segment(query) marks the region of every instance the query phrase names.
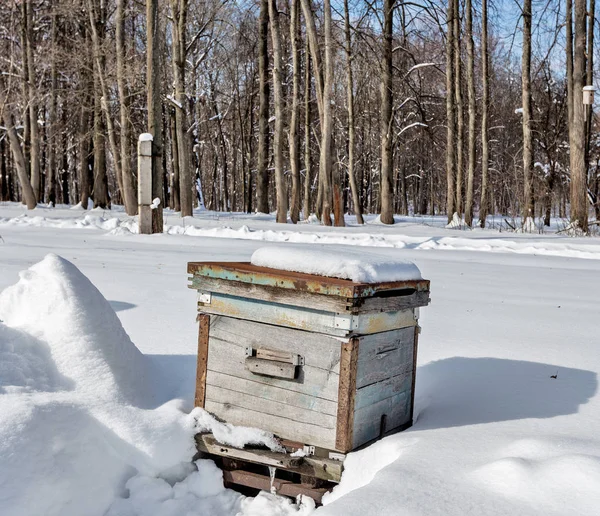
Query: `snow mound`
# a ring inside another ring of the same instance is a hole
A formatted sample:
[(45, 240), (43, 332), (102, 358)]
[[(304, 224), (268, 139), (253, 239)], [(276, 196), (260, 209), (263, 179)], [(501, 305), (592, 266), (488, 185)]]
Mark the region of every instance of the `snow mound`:
[(318, 249), (313, 246), (309, 247), (292, 246), (278, 247), (270, 246), (257, 249), (251, 257), (251, 263), (257, 266), (337, 278), (348, 279), (360, 283), (369, 283), (416, 280), (421, 279), (421, 274), (417, 266), (411, 262), (399, 259), (367, 252), (349, 250), (345, 250), (341, 253), (332, 250)]
[[(149, 406), (152, 402), (152, 391), (146, 360), (129, 338), (112, 308), (97, 289), (73, 264), (55, 254), (49, 254), (39, 263), (20, 273), (20, 279), (17, 284), (4, 290), (0, 295), (0, 317), (7, 326), (26, 332), (32, 337), (47, 342), (45, 357), (40, 357), (41, 349), (37, 350), (37, 361), (26, 360), (25, 354), (20, 358), (37, 367), (48, 366), (50, 357), (47, 351), (51, 349), (51, 359), (59, 373), (73, 381), (77, 391), (102, 398), (113, 398), (138, 406)], [(31, 358), (32, 349), (31, 344), (27, 348), (23, 345), (20, 350)]]
[(527, 503), (539, 509), (541, 514), (547, 511), (558, 511), (564, 514), (594, 514), (600, 503), (600, 457), (582, 454), (564, 454), (564, 455), (547, 459), (535, 459), (520, 457), (505, 457), (483, 466), (475, 471), (473, 475), (476, 483), (495, 493)]
[[(220, 516), (237, 514), (242, 498), (239, 494), (224, 489), (221, 473), (211, 461), (199, 461), (197, 471), (190, 462), (196, 452), (193, 436), (200, 431), (213, 431), (219, 440), (241, 447), (250, 442), (278, 449), (279, 445), (272, 434), (251, 428), (237, 428), (219, 422), (200, 408), (189, 411), (182, 400), (172, 400), (159, 406), (152, 388), (162, 382), (145, 357), (133, 344), (110, 305), (92, 283), (71, 262), (52, 254), (20, 275), (19, 282), (0, 293), (0, 465), (0, 513), (4, 516), (100, 516), (110, 509), (110, 515), (205, 514)], [(298, 510), (295, 504), (286, 502), (291, 515)], [(272, 514), (289, 514), (275, 509)]]
[(247, 427), (236, 426), (219, 421), (207, 412), (201, 409), (195, 409), (192, 413), (196, 421), (196, 426), (199, 431), (212, 432), (216, 440), (223, 444), (239, 448), (243, 448), (247, 445), (263, 445), (276, 452), (284, 452), (285, 449), (274, 436), (273, 434), (259, 429)]

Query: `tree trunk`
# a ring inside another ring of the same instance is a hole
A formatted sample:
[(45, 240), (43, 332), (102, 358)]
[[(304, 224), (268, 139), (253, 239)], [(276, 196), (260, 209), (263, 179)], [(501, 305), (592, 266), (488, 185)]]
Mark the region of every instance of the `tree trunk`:
[(126, 76), (124, 24), (126, 0), (117, 0), (117, 6), (115, 23), (116, 27), (117, 81), (119, 98), (120, 120), (121, 129), (120, 134), (120, 149), (121, 161), (122, 193), (125, 209), (128, 215), (136, 215), (138, 210), (137, 199), (131, 165), (131, 135), (129, 94), (127, 86)]
[(34, 46), (33, 9), (33, 0), (26, 0), (26, 40), (25, 42), (27, 57), (28, 95), (29, 117), (31, 140), (31, 152), (30, 156), (31, 176), (31, 182), (36, 200), (41, 201), (42, 197), (40, 166), (40, 138), (38, 122), (38, 110), (36, 84), (34, 56), (33, 50)]
[(290, 36), (293, 68), (292, 85), (292, 102), (291, 117), (289, 127), (289, 137), (290, 163), (292, 183), (290, 210), (290, 218), (293, 224), (298, 223), (300, 208), (300, 144), (298, 131), (299, 125), (300, 103), (300, 58), (299, 43), (300, 36), (299, 27), (300, 23), (299, 10), (299, 0), (291, 0), (290, 29)]
[(275, 169), (276, 191), (277, 211), (276, 220), (280, 223), (287, 223), (287, 218), (288, 204), (286, 187), (285, 183), (283, 154), (284, 134), (284, 105), (282, 81), (282, 64), (281, 35), (279, 21), (279, 14), (277, 4), (277, 0), (269, 0), (269, 14), (271, 26), (271, 31), (273, 51), (273, 80), (275, 115), (275, 122), (273, 148)]
[(464, 115), (462, 89), (461, 28), (461, 24), (459, 8), (460, 2), (455, 0), (454, 5), (454, 19), (453, 17), (454, 29), (453, 39), (454, 47), (454, 71), (456, 110), (456, 125), (457, 129), (456, 136), (456, 199), (455, 212), (461, 217), (463, 213), (463, 180), (464, 166), (463, 162), (464, 136)]
[(321, 61), (321, 56), (314, 16), (311, 6), (310, 0), (301, 0), (301, 4), (306, 26), (306, 32), (312, 60), (314, 72), (318, 109), (321, 125), (324, 125), (323, 117), (324, 113), (323, 99), (324, 89), (323, 69)]
[(57, 122), (57, 80), (58, 76), (56, 59), (58, 31), (57, 20), (57, 11), (55, 6), (54, 8), (51, 24), (51, 60), (49, 108), (47, 141), (48, 141), (47, 151), (48, 161), (48, 167), (46, 173), (46, 195), (48, 202), (54, 206), (56, 204), (57, 154), (56, 149), (58, 145)]
[(585, 129), (583, 95), (582, 91), (584, 84), (586, 40), (586, 0), (575, 0), (575, 14), (574, 33), (575, 39), (573, 59), (573, 118), (570, 133), (570, 154), (571, 176), (570, 194), (571, 206), (571, 219), (573, 223), (577, 222), (582, 231), (587, 232), (588, 228), (588, 206), (586, 197), (587, 191), (587, 180), (585, 166)]
[(310, 147), (311, 117), (311, 105), (310, 101), (311, 89), (311, 62), (308, 39), (307, 40), (305, 50), (305, 76), (304, 99), (304, 159), (305, 175), (304, 192), (303, 215), (305, 220), (308, 220), (310, 216), (311, 178), (311, 151)]
[(261, 0), (259, 19), (259, 43), (258, 55), (259, 77), (259, 123), (258, 146), (257, 173), (256, 183), (257, 201), (257, 212), (269, 214), (268, 190), (269, 180), (268, 167), (269, 145), (269, 101), (270, 91), (268, 73), (268, 36), (269, 14), (269, 0)]
[[(32, 209), (36, 208), (37, 203), (33, 188), (28, 178), (26, 164), (24, 156), (15, 127), (15, 119), (6, 101), (5, 101), (0, 112), (2, 115), (3, 124), (6, 128), (16, 170), (21, 188), (24, 203), (28, 209)], [(0, 91), (4, 91), (4, 79), (0, 73)]]
[(476, 126), (476, 104), (475, 93), (474, 70), (474, 51), (472, 15), (472, 4), (471, 0), (466, 0), (466, 4), (465, 8), (466, 12), (467, 50), (468, 55), (467, 72), (468, 94), (469, 131), (468, 144), (468, 166), (467, 189), (465, 213), (465, 222), (471, 228), (473, 221), (473, 199), (474, 177), (476, 162)]
[(185, 93), (185, 74), (186, 40), (185, 35), (187, 12), (187, 0), (172, 0), (173, 26), (172, 49), (173, 55), (173, 69), (175, 93), (176, 130), (179, 160), (181, 217), (193, 216), (192, 181), (189, 166), (189, 150), (187, 144), (187, 120), (186, 109), (187, 99)]
[(456, 142), (455, 138), (456, 126), (454, 86), (455, 88), (454, 75), (454, 3), (459, 0), (449, 0), (447, 11), (446, 59), (446, 102), (447, 124), (446, 168), (447, 182), (447, 210), (448, 224), (452, 220), (456, 205), (455, 181), (456, 173)]
[(489, 138), (488, 135), (488, 116), (489, 94), (489, 72), (488, 35), (488, 27), (487, 6), (488, 0), (482, 0), (482, 34), (481, 39), (482, 71), (482, 100), (481, 127), (482, 149), (482, 165), (481, 196), (479, 214), (479, 223), (481, 228), (484, 228), (489, 208), (488, 193)]
[(531, 127), (532, 108), (531, 103), (531, 27), (532, 21), (531, 0), (524, 0), (523, 7), (523, 39), (522, 62), (522, 104), (523, 116), (522, 120), (523, 140), (523, 163), (524, 185), (523, 222), (525, 230), (531, 227), (527, 219), (529, 218), (533, 220), (535, 216), (534, 207), (533, 174), (533, 141)]
[[(163, 208), (165, 201), (165, 193), (163, 171), (163, 123), (161, 93), (161, 83), (162, 63), (160, 53), (162, 40), (158, 14), (158, 0), (146, 0), (147, 37), (146, 76), (148, 116), (147, 129), (149, 133), (153, 135), (152, 155), (152, 193), (153, 199), (157, 198), (161, 201), (158, 207), (152, 210), (152, 233), (163, 233)], [(177, 204), (179, 204), (178, 191), (173, 193), (177, 198)], [(174, 211), (179, 211), (179, 207)]]
[(333, 87), (333, 45), (332, 26), (331, 5), (330, 0), (324, 0), (324, 27), (325, 49), (324, 76), (323, 96), (322, 100), (323, 110), (323, 120), (322, 127), (319, 171), (322, 188), (321, 219), (322, 223), (328, 226), (331, 226), (332, 193), (331, 188), (331, 174), (332, 168), (331, 151), (333, 124), (331, 103), (331, 99)]
[(352, 66), (352, 48), (350, 24), (348, 0), (344, 0), (345, 43), (347, 60), (346, 67), (347, 96), (348, 112), (348, 174), (355, 216), (358, 224), (364, 224), (361, 202), (356, 181), (354, 165), (355, 131), (354, 108), (354, 86)]
[(384, 0), (383, 8), (384, 14), (383, 41), (383, 60), (381, 74), (381, 172), (381, 212), (380, 221), (385, 224), (394, 224), (393, 209), (392, 169), (393, 165), (392, 133), (393, 97), (392, 83), (393, 63), (392, 59), (393, 45), (393, 15), (395, 0)]
[[(595, 0), (589, 0), (587, 38), (587, 51), (586, 55), (587, 59), (585, 84), (589, 86), (593, 86), (594, 54), (594, 34), (595, 12)], [(593, 128), (593, 105), (587, 106), (583, 107), (586, 111), (585, 115), (585, 164), (586, 176), (589, 176), (590, 164), (590, 157), (591, 139)], [(598, 181), (598, 171), (596, 170), (594, 176), (590, 177), (589, 189), (596, 189), (596, 185)], [(600, 210), (600, 201), (596, 194), (594, 202), (594, 207), (597, 215)]]

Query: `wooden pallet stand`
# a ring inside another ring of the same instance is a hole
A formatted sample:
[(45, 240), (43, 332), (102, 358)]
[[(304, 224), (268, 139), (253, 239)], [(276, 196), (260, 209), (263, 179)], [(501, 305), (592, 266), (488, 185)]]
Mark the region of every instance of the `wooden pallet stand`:
[[(303, 445), (284, 441), (286, 453), (254, 448), (237, 448), (219, 443), (211, 433), (196, 434), (196, 442), (198, 451), (216, 461), (223, 470), (223, 477), (226, 484), (274, 492), (280, 495), (294, 497), (301, 494), (313, 498), (316, 503), (320, 503), (323, 495), (334, 487), (341, 479), (344, 455), (338, 454), (336, 459), (314, 456), (293, 456), (292, 453), (298, 449), (303, 449)], [(328, 452), (319, 450), (323, 454)]]

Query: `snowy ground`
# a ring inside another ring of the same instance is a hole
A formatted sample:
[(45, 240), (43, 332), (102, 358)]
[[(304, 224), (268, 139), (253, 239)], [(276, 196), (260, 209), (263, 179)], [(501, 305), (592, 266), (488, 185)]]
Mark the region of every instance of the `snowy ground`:
[[(135, 235), (135, 221), (121, 213), (39, 208), (28, 214), (20, 205), (0, 205), (0, 291), (18, 282), (20, 273), (53, 252), (71, 262), (96, 286), (118, 316), (129, 338), (116, 328), (108, 340), (119, 344), (131, 366), (129, 377), (101, 356), (97, 362), (108, 372), (89, 378), (95, 367), (67, 354), (70, 366), (48, 358), (62, 344), (68, 345), (56, 319), (78, 322), (71, 330), (72, 340), (92, 353), (106, 354), (104, 327), (88, 312), (60, 303), (65, 282), (74, 285), (82, 306), (91, 307), (112, 324), (116, 319), (77, 271), (57, 259), (48, 259), (0, 298), (0, 404), (0, 516), (84, 515), (249, 514), (308, 514), (310, 506), (297, 507), (267, 495), (248, 500), (223, 489), (211, 463), (201, 462), (197, 470), (171, 464), (191, 453), (183, 442), (196, 423), (189, 411), (194, 390), (196, 340), (195, 293), (187, 289), (186, 263), (201, 260), (247, 260), (266, 240), (270, 245), (327, 244), (327, 249), (344, 251), (343, 245), (370, 246), (368, 252), (414, 261), (431, 284), (432, 305), (422, 310), (417, 381), (417, 422), (411, 429), (349, 456), (343, 480), (316, 515), (466, 515), (497, 514), (596, 515), (600, 504), (600, 398), (597, 394), (600, 368), (599, 339), (600, 238), (569, 238), (556, 233), (528, 235), (494, 231), (461, 231), (444, 229), (442, 219), (401, 219), (391, 228), (373, 222), (364, 227), (326, 228), (313, 224), (278, 226), (271, 217), (204, 213), (183, 223), (175, 214), (166, 214), (167, 235)], [(14, 362), (21, 346), (20, 378), (1, 364)], [(118, 386), (99, 397), (97, 384)]]

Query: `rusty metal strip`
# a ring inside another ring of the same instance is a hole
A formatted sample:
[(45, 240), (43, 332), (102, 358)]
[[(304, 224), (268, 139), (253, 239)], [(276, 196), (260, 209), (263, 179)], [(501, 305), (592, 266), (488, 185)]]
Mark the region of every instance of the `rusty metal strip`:
[(210, 315), (201, 313), (196, 317), (199, 324), (198, 345), (197, 368), (196, 383), (195, 402), (195, 406), (198, 407), (204, 408), (205, 402), (206, 388), (207, 366), (209, 345)]

